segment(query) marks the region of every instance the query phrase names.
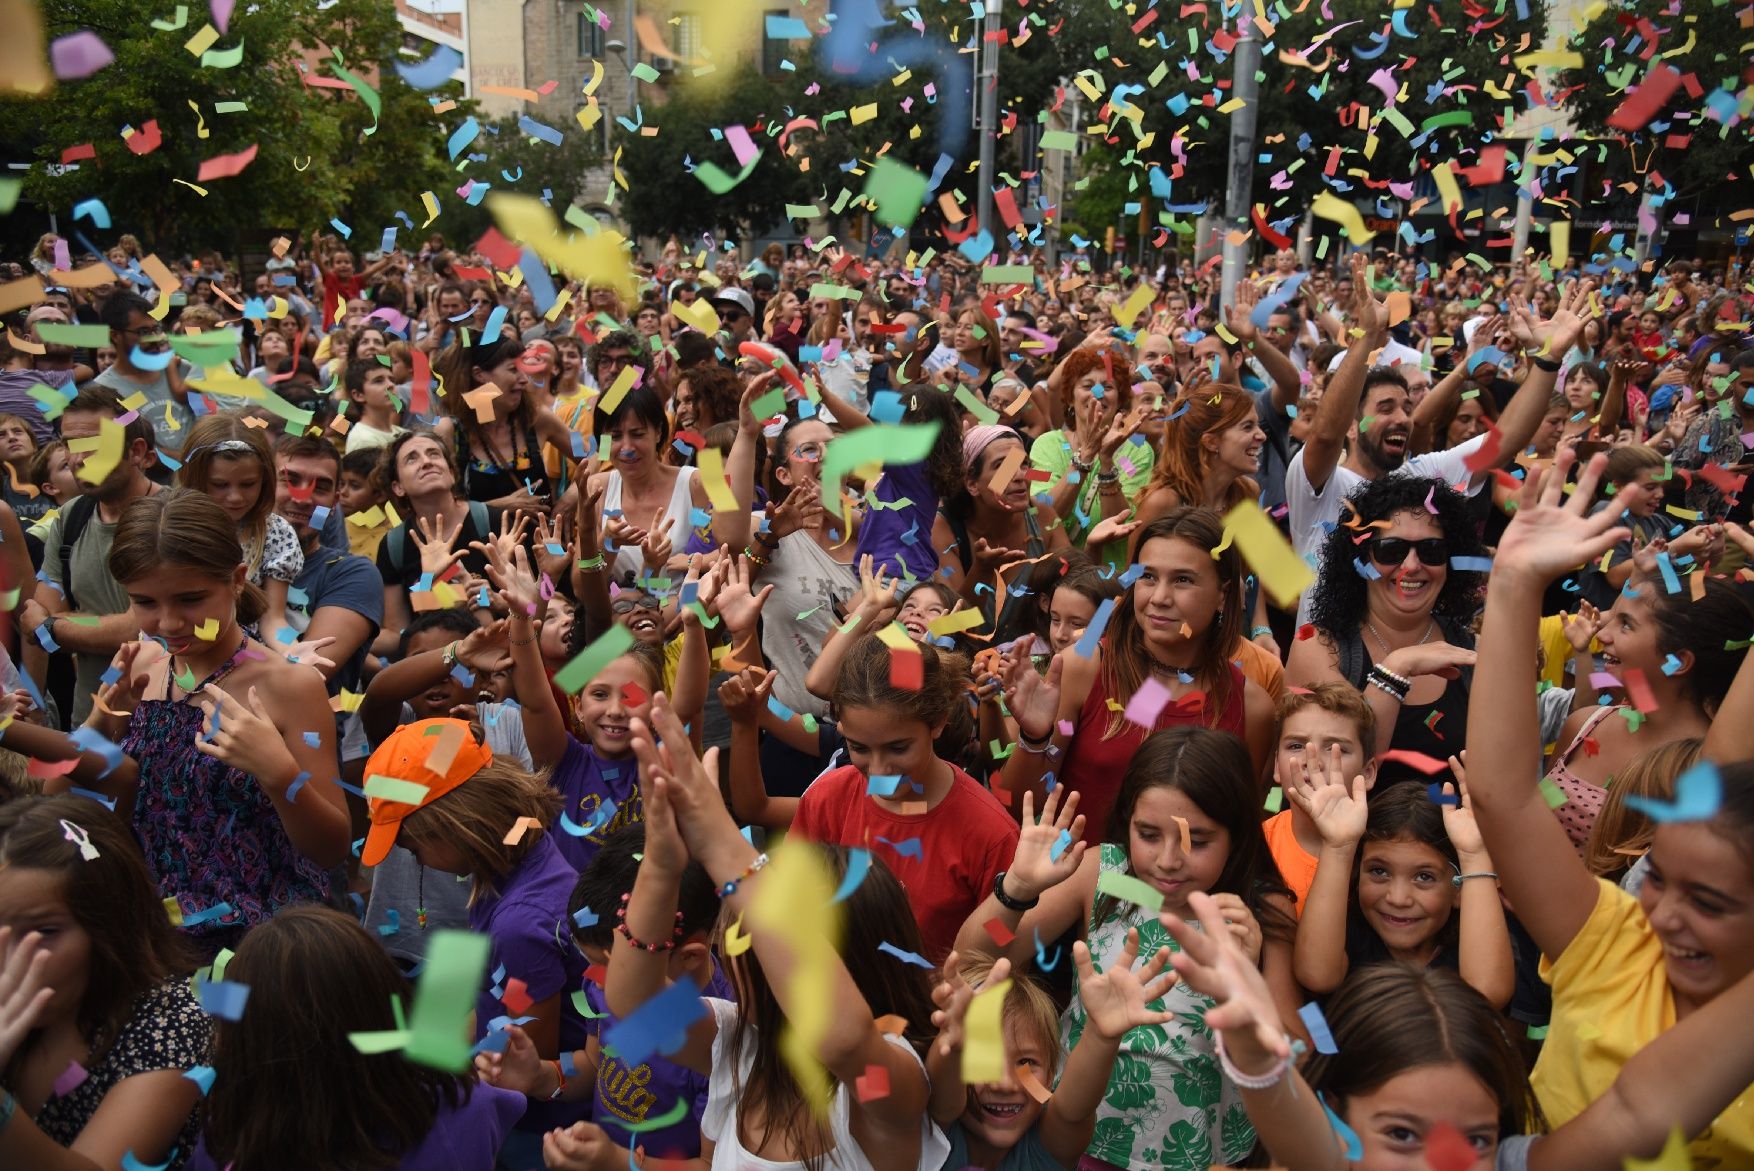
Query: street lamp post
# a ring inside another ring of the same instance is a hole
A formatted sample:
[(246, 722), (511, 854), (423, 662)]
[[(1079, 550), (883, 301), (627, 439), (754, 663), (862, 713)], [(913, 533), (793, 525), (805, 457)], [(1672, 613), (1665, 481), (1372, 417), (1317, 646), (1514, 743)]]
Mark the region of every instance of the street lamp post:
[(1260, 43), (1253, 19), (1246, 14), (1239, 19), (1239, 38), (1233, 49), (1233, 77), (1232, 98), (1241, 104), (1231, 116), (1229, 140), (1229, 176), (1225, 207), (1226, 234), (1223, 245), (1221, 296), (1224, 308), (1231, 303), (1234, 288), (1246, 269), (1248, 250), (1246, 234), (1249, 225), (1258, 105), (1257, 75), (1261, 59)]

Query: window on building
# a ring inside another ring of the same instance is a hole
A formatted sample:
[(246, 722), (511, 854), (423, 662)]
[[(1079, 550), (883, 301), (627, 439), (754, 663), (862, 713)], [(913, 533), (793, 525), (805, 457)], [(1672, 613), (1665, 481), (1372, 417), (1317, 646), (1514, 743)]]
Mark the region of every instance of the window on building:
[(696, 61), (700, 59), (702, 46), (700, 20), (698, 14), (684, 13), (677, 17), (675, 52), (685, 61)]
[[(791, 46), (789, 41), (768, 36), (766, 32), (766, 20), (764, 19), (762, 48), (761, 71), (764, 75), (773, 76), (781, 72), (781, 62), (788, 59)], [(767, 10), (764, 16), (770, 18), (774, 17), (785, 18), (790, 16), (790, 10), (783, 9)]]
[(604, 31), (596, 21), (594, 10), (588, 7), (581, 8), (577, 15), (577, 51), (579, 58), (601, 58), (605, 51)]

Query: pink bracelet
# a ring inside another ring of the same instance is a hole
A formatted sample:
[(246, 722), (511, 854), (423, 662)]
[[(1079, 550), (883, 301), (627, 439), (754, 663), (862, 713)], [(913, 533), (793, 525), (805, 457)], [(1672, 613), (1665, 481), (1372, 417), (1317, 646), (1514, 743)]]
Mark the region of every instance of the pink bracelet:
[(1220, 1065), (1224, 1073), (1234, 1084), (1243, 1089), (1256, 1091), (1268, 1089), (1282, 1081), (1289, 1068), (1289, 1058), (1282, 1057), (1275, 1066), (1262, 1075), (1248, 1075), (1237, 1069), (1231, 1061), (1223, 1045), (1222, 1035), (1217, 1035), (1215, 1046)]

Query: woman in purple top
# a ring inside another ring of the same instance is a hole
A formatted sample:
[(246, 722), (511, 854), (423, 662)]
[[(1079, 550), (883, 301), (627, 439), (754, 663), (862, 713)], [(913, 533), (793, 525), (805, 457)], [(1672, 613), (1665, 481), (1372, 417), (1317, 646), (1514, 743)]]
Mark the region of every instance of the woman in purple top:
[(205, 1130), (189, 1166), (192, 1171), (216, 1171), (229, 1165), (256, 1171), (489, 1171), (506, 1136), (525, 1110), (524, 1097), (407, 1060), (397, 1051), (363, 1053), (349, 1037), (397, 1029), (395, 1002), (409, 1003), (408, 983), (380, 945), (350, 917), (325, 907), (301, 906), (284, 910), (249, 933), (227, 967), (226, 980), (250, 988), (247, 1009), (235, 1020), (217, 1020)]

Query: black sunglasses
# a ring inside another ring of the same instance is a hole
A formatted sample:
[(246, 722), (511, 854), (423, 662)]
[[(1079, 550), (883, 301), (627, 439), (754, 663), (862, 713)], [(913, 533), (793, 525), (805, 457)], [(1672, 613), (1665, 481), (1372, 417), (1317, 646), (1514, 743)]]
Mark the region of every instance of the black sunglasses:
[(1446, 539), (1441, 537), (1412, 540), (1390, 537), (1379, 537), (1371, 542), (1370, 553), (1371, 561), (1380, 566), (1397, 566), (1403, 564), (1410, 550), (1414, 552), (1421, 564), (1432, 567), (1446, 565), (1449, 558), (1449, 547)]
[(648, 595), (638, 595), (631, 597), (624, 596), (616, 599), (612, 602), (612, 613), (618, 616), (627, 614), (639, 610), (655, 610), (659, 609), (657, 602)]

